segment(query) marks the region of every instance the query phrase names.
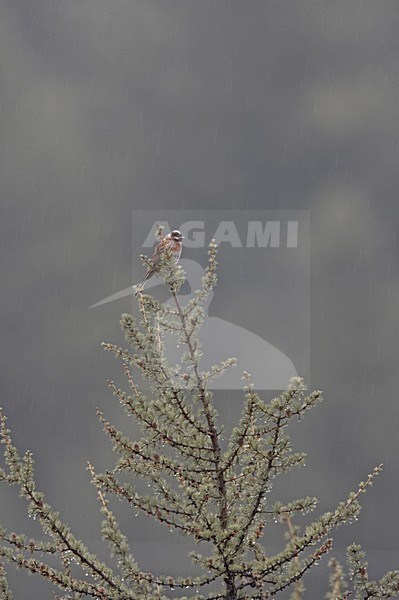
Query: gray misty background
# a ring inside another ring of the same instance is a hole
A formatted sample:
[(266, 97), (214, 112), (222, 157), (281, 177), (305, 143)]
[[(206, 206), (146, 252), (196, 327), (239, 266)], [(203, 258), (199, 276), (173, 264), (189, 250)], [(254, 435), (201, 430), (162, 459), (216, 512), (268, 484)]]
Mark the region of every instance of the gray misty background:
[[(122, 381), (119, 362), (99, 348), (101, 340), (120, 342), (119, 313), (132, 309), (129, 298), (90, 311), (88, 306), (131, 283), (131, 215), (133, 209), (230, 209), (311, 210), (310, 387), (324, 389), (326, 402), (292, 430), (297, 448), (309, 452), (307, 468), (282, 479), (276, 495), (286, 500), (309, 494), (320, 497), (320, 511), (331, 509), (379, 462), (385, 463), (384, 473), (364, 498), (360, 521), (336, 531), (333, 555), (343, 558), (345, 545), (356, 540), (367, 549), (372, 578), (399, 566), (398, 358), (399, 6), (396, 0), (313, 1), (225, 0), (214, 2), (183, 0), (2, 0), (0, 7), (2, 259), (2, 401), (18, 448), (35, 452), (38, 484), (50, 501), (92, 549), (105, 556), (98, 533), (101, 517), (85, 466), (89, 458), (99, 470), (111, 465), (112, 454), (94, 414), (97, 406), (129, 434), (130, 426), (106, 386), (107, 377)], [(156, 525), (117, 508), (142, 569), (176, 573), (185, 568), (187, 544), (169, 539)], [(261, 286), (243, 290), (233, 277), (217, 290), (219, 307), (234, 299), (237, 315), (259, 311)], [(0, 522), (38, 535), (39, 527), (24, 516), (24, 504), (12, 490), (1, 488)], [(15, 598), (52, 598), (49, 587), (9, 567)], [(222, 418), (231, 425), (239, 412), (240, 397), (234, 393), (216, 398)], [(327, 589), (322, 565), (308, 584), (308, 598), (320, 599)]]

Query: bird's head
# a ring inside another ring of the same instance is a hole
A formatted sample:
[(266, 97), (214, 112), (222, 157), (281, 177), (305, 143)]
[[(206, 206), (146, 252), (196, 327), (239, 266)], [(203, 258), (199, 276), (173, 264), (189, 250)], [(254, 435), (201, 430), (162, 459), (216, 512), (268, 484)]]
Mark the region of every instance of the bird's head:
[(169, 234), (172, 239), (177, 242), (181, 242), (184, 237), (181, 233), (181, 232), (177, 230), (174, 230)]

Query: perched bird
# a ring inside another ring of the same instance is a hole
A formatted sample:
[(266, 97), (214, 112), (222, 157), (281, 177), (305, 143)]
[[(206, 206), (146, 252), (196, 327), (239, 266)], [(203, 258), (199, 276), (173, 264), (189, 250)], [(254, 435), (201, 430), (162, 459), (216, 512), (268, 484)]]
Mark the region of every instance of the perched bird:
[(141, 283), (138, 286), (135, 295), (141, 292), (144, 288), (145, 282), (155, 274), (159, 272), (161, 257), (166, 253), (174, 259), (176, 263), (179, 261), (182, 250), (182, 240), (184, 237), (178, 230), (174, 230), (164, 237), (157, 245), (153, 255), (149, 261), (147, 272)]

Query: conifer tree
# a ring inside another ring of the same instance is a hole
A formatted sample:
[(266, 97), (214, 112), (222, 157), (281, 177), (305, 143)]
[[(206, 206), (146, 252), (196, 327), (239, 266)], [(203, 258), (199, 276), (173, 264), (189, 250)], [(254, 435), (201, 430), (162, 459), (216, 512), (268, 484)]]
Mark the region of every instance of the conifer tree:
[[(17, 488), (26, 501), (29, 514), (40, 522), (46, 539), (36, 540), (0, 527), (0, 599), (13, 599), (6, 577), (6, 563), (39, 575), (62, 591), (64, 599), (97, 598), (103, 600), (122, 600), (182, 598), (217, 600), (267, 599), (289, 589), (294, 600), (305, 599), (303, 578), (332, 547), (331, 531), (338, 526), (357, 518), (360, 508), (358, 499), (381, 470), (380, 465), (337, 507), (317, 517), (301, 531), (292, 523), (295, 517), (315, 510), (317, 499), (309, 497), (296, 499), (287, 503), (269, 501), (270, 493), (277, 476), (303, 464), (305, 455), (293, 450), (287, 428), (291, 420), (302, 416), (322, 400), (321, 391), (308, 392), (302, 379), (294, 376), (286, 390), (268, 403), (255, 390), (248, 372), (243, 374), (243, 412), (226, 445), (222, 441), (222, 430), (209, 384), (236, 363), (232, 357), (205, 372), (201, 368), (201, 348), (197, 333), (204, 319), (203, 301), (216, 284), (216, 244), (211, 242), (208, 265), (200, 288), (188, 302), (182, 304), (178, 294), (185, 273), (165, 255), (159, 269), (173, 298), (173, 305), (162, 304), (149, 294), (139, 293), (140, 323), (132, 315), (124, 314), (121, 321), (128, 349), (105, 342), (104, 347), (121, 360), (129, 390), (120, 389), (112, 380), (108, 384), (128, 415), (140, 429), (142, 438), (133, 441), (109, 422), (104, 414), (98, 410), (98, 416), (117, 456), (115, 468), (100, 473), (90, 462), (88, 466), (103, 515), (102, 536), (109, 543), (110, 561), (106, 565), (75, 535), (36, 487), (31, 452), (20, 455), (13, 444), (4, 414), (0, 411), (1, 441), (4, 447), (5, 464), (0, 470), (0, 480)], [(202, 575), (193, 577), (186, 573), (176, 578), (166, 574), (148, 572), (133, 556), (128, 543), (128, 531), (123, 532), (113, 512), (112, 503), (115, 497), (127, 503), (134, 513), (142, 512), (177, 534), (190, 538), (198, 549), (191, 554), (192, 561), (202, 569)], [(389, 598), (399, 595), (399, 572), (389, 572), (379, 581), (369, 581), (364, 553), (358, 545), (348, 547), (349, 575), (353, 583), (353, 598)], [(341, 565), (332, 558), (328, 598), (338, 600), (349, 598), (348, 584)], [(287, 530), (287, 539), (280, 552), (271, 555), (263, 536), (272, 521), (280, 521)], [(176, 344), (186, 348), (180, 365), (167, 363), (164, 338), (171, 333)], [(140, 493), (137, 480), (147, 481), (149, 494)], [(149, 392), (142, 391), (140, 376), (149, 384)]]

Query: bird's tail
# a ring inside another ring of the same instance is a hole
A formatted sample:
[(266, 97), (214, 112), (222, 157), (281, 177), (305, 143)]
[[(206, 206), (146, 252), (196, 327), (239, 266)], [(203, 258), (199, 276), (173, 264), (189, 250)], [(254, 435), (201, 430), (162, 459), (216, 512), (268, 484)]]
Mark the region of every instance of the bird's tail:
[(136, 291), (135, 289), (134, 295), (137, 296), (143, 291), (145, 282), (143, 281), (137, 286), (136, 287)]
[(153, 275), (153, 271), (149, 270), (146, 274), (141, 282), (137, 287), (134, 295), (136, 296), (143, 291), (146, 281)]

